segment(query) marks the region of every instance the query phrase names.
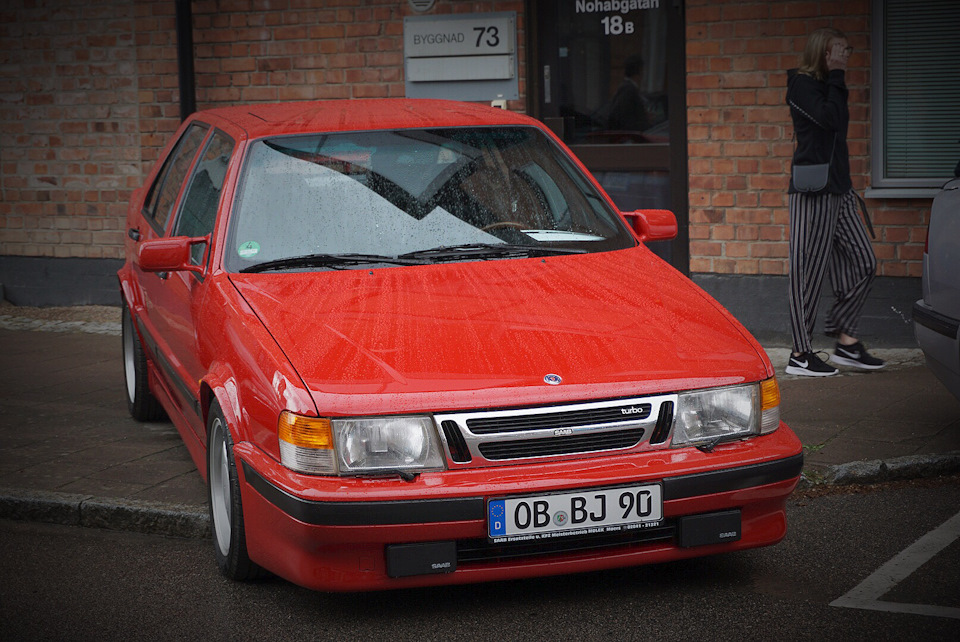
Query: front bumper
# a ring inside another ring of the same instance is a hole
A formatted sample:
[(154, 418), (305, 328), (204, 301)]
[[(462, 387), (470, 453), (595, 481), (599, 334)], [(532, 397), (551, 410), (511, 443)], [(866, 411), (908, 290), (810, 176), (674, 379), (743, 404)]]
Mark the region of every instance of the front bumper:
[[(685, 449), (544, 465), (425, 474), (412, 483), (391, 479), (311, 479), (313, 487), (298, 486), (305, 476), (294, 476), (247, 443), (237, 446), (248, 551), (253, 560), (290, 581), (317, 590), (351, 591), (499, 580), (605, 569), (679, 559), (774, 544), (786, 534), (784, 502), (798, 481), (803, 461), (799, 440), (784, 426), (767, 436), (720, 446), (711, 454)], [(488, 497), (635, 483), (654, 482), (662, 484), (664, 521), (655, 528), (582, 537), (558, 538), (556, 542), (496, 544), (486, 539), (486, 501)], [(734, 542), (712, 534), (728, 536), (734, 522), (740, 527)], [(364, 501), (339, 501), (346, 494), (364, 497)]]

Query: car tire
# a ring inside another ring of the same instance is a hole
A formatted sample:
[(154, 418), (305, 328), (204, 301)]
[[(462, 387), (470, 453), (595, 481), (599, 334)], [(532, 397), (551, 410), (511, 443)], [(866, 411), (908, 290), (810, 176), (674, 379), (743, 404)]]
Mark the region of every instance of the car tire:
[(251, 561), (247, 553), (241, 497), (235, 461), (234, 444), (228, 425), (218, 404), (214, 402), (210, 409), (208, 423), (207, 477), (211, 527), (217, 564), (221, 574), (232, 580), (241, 581), (254, 579), (262, 575), (261, 568)]
[(157, 421), (165, 417), (165, 413), (160, 404), (149, 389), (148, 370), (146, 354), (139, 337), (133, 325), (132, 316), (126, 303), (124, 302), (122, 312), (122, 345), (125, 386), (128, 411), (133, 418), (142, 422)]

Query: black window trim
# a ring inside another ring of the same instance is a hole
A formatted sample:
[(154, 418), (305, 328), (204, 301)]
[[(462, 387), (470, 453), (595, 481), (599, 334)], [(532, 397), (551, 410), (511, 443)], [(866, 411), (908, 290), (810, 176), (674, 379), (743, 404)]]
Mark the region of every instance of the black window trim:
[[(174, 147), (164, 161), (162, 166), (148, 192), (144, 201), (145, 206), (141, 213), (159, 237), (167, 236), (167, 229), (172, 230), (174, 223), (179, 217), (180, 200), (185, 186), (193, 175), (199, 156), (199, 152), (205, 148), (214, 127), (202, 121), (195, 120), (185, 129)], [(160, 225), (156, 219), (155, 202), (153, 210), (149, 210), (146, 205), (154, 194), (162, 190), (169, 176), (171, 164), (177, 156), (189, 133), (194, 126), (207, 130), (195, 153), (183, 184), (182, 184), (174, 202), (178, 204), (177, 210), (169, 218), (165, 226)]]
[[(171, 219), (169, 230), (171, 235), (176, 230), (182, 216), (187, 194), (186, 190), (192, 182), (203, 158), (213, 141), (214, 137), (218, 132), (233, 143), (233, 150), (236, 150), (237, 142), (235, 138), (222, 129), (205, 123), (199, 123), (207, 127), (208, 131), (200, 145), (178, 195), (177, 207)], [(203, 281), (211, 260), (213, 241), (213, 231), (212, 229), (206, 244), (205, 259), (197, 266), (203, 268), (203, 273), (191, 272), (198, 280)], [(224, 195), (222, 190), (218, 202), (218, 211)], [(214, 231), (216, 227), (216, 219), (215, 218)]]

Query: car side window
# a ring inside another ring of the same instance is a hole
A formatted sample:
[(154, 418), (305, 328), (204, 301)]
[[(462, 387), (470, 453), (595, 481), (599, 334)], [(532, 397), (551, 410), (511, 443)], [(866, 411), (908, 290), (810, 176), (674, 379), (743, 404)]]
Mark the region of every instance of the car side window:
[(188, 128), (167, 160), (150, 189), (145, 203), (144, 214), (154, 227), (158, 233), (162, 234), (168, 221), (185, 178), (191, 166), (199, 148), (207, 133), (208, 127), (200, 123), (195, 123)]
[[(212, 136), (190, 180), (173, 234), (177, 236), (201, 237), (209, 235), (213, 230), (224, 180), (226, 176), (227, 168), (234, 146), (234, 141), (224, 133), (217, 129)], [(203, 263), (206, 244), (195, 244), (191, 251), (191, 261), (195, 266)]]

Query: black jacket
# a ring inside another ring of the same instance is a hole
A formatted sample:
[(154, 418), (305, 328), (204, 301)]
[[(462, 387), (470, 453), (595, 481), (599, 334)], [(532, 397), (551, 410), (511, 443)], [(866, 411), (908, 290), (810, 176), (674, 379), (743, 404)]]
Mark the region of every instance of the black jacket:
[[(792, 162), (799, 165), (809, 165), (827, 163), (831, 165), (829, 179), (826, 187), (821, 193), (843, 194), (853, 189), (850, 175), (849, 156), (846, 138), (849, 121), (848, 96), (843, 70), (832, 70), (824, 82), (811, 76), (798, 73), (796, 69), (790, 69), (788, 73), (786, 100), (789, 106), (796, 136), (796, 145)], [(796, 190), (791, 179), (789, 192), (793, 194)], [(799, 111), (805, 112), (809, 117)]]

